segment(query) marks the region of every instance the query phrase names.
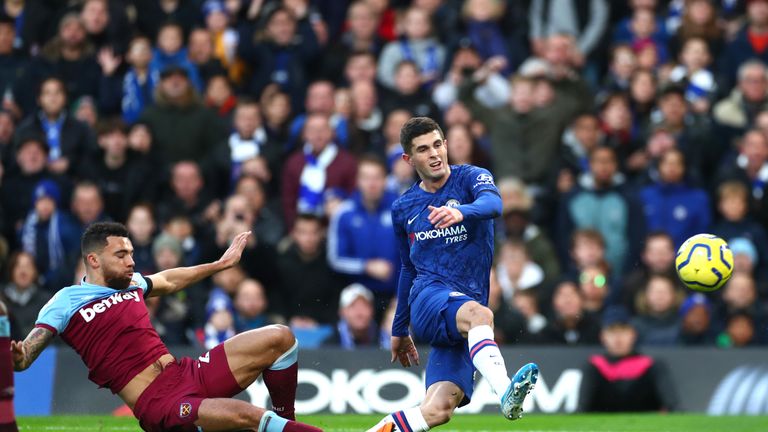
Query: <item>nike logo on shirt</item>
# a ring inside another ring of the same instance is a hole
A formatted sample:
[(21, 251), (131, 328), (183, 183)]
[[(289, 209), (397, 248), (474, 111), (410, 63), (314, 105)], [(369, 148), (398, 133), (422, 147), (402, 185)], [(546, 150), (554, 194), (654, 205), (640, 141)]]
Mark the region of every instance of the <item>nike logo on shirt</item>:
[(407, 224), (409, 225), (419, 216), (417, 215), (412, 218), (407, 220)]

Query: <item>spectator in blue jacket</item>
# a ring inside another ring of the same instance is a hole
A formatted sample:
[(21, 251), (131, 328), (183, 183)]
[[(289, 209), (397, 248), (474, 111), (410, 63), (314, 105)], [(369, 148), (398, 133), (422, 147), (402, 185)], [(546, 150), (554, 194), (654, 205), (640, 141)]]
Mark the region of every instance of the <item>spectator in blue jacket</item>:
[(667, 232), (672, 238), (676, 248), (690, 236), (707, 231), (711, 222), (710, 205), (707, 193), (702, 189), (690, 186), (685, 179), (686, 170), (684, 155), (680, 150), (673, 148), (662, 154), (658, 164), (659, 180), (643, 188), (639, 194), (643, 207), (647, 229), (652, 230), (661, 230)]
[(331, 267), (337, 272), (348, 275), (354, 282), (359, 282), (373, 291), (375, 299), (375, 310), (377, 318), (383, 313), (396, 291), (396, 284), (399, 272), (398, 256), (391, 218), (391, 205), (396, 197), (393, 193), (386, 191), (386, 167), (383, 161), (375, 157), (365, 156), (359, 160), (357, 179), (357, 189), (352, 196), (341, 205), (331, 220), (328, 235), (328, 259)]

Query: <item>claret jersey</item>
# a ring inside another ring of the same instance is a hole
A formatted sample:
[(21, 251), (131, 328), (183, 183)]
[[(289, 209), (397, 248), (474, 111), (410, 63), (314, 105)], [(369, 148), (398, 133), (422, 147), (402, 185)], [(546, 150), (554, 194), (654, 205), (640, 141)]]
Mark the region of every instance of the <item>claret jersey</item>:
[(445, 284), (483, 304), (487, 304), (491, 266), (493, 258), (494, 220), (465, 220), (448, 228), (438, 229), (428, 221), (429, 206), (439, 207), (443, 206), (456, 207), (474, 202), (481, 192), (499, 193), (488, 170), (469, 165), (451, 166), (451, 173), (445, 185), (434, 193), (423, 191), (417, 182), (401, 196), (393, 205), (392, 211), (396, 234), (399, 239), (407, 238), (409, 249), (405, 254), (416, 271), (416, 277), (410, 290), (409, 303), (425, 287), (434, 281)]
[(57, 292), (41, 310), (35, 326), (45, 328), (57, 334), (80, 355), (89, 370), (89, 379), (101, 387), (109, 388), (113, 393), (117, 393), (136, 375), (168, 351), (150, 322), (145, 300), (152, 288), (151, 281), (138, 273), (134, 273), (130, 286), (122, 291), (88, 283), (83, 280), (81, 284), (66, 287)]

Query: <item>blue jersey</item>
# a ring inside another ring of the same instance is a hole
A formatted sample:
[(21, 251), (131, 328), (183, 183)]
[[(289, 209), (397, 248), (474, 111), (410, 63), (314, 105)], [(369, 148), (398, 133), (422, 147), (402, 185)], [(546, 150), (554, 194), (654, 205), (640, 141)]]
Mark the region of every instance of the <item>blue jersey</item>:
[[(408, 304), (427, 286), (436, 282), (446, 285), (458, 292), (462, 293), (483, 304), (487, 304), (494, 245), (494, 218), (465, 218), (462, 222), (445, 229), (436, 229), (428, 220), (429, 206), (439, 207), (446, 206), (457, 207), (473, 203), (482, 192), (489, 192), (499, 195), (491, 175), (487, 170), (469, 165), (451, 166), (451, 173), (445, 185), (434, 193), (424, 191), (417, 182), (403, 194), (392, 206), (393, 224), (399, 246), (403, 270), (415, 272), (408, 298)], [(404, 335), (400, 322), (407, 317), (398, 317), (393, 327), (393, 335)], [(403, 311), (401, 304), (397, 311)], [(406, 283), (401, 276), (401, 284)], [(404, 299), (400, 294), (399, 301)]]

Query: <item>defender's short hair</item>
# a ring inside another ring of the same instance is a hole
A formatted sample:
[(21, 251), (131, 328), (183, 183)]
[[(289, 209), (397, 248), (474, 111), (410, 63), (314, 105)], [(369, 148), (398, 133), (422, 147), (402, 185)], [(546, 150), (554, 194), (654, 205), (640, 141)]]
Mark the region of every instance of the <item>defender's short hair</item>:
[(107, 245), (107, 238), (111, 236), (118, 237), (129, 237), (128, 229), (123, 224), (114, 222), (97, 222), (92, 224), (86, 229), (81, 238), (81, 253), (84, 258), (90, 253), (96, 251), (100, 251)]
[(437, 130), (444, 141), (445, 136), (442, 130), (436, 121), (428, 117), (415, 117), (408, 120), (403, 126), (400, 133), (400, 142), (405, 154), (412, 155), (413, 139), (417, 137), (431, 132)]

